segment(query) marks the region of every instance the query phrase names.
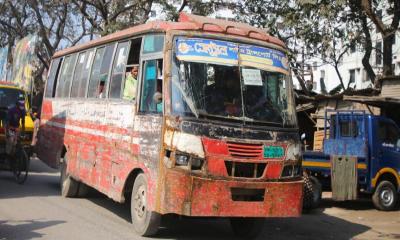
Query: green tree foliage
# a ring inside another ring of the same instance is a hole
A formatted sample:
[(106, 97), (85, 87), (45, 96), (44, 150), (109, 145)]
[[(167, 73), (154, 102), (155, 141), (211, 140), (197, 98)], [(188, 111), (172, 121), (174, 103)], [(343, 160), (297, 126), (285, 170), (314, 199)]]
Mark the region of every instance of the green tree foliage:
[[(12, 49), (16, 42), (29, 34), (37, 34), (40, 38), (36, 54), (41, 63), (34, 74), (35, 82), (35, 86), (40, 89), (42, 86), (41, 78), (44, 70), (49, 68), (50, 60), (55, 51), (61, 47), (62, 43), (65, 45), (74, 45), (80, 41), (86, 34), (86, 25), (83, 17), (78, 16), (68, 1), (60, 0), (49, 1), (43, 0), (6, 0), (0, 3), (0, 35), (0, 46), (9, 46), (9, 49)], [(12, 62), (11, 56), (8, 61)]]
[(358, 22), (352, 20), (348, 14), (348, 5), (345, 0), (330, 1), (326, 0), (250, 0), (242, 3), (241, 7), (238, 11), (239, 19), (247, 22), (255, 26), (268, 29), (269, 33), (278, 37), (284, 41), (288, 46), (290, 63), (299, 82), (304, 90), (307, 91), (303, 74), (304, 70), (303, 63), (315, 59), (319, 59), (323, 62), (334, 66), (340, 80), (342, 89), (346, 89), (341, 75), (338, 68), (343, 57), (350, 47), (360, 39), (360, 33), (358, 30)]
[(103, 36), (128, 27), (144, 23), (148, 20), (150, 12), (155, 1), (151, 0), (76, 0), (72, 0), (73, 4), (80, 13), (90, 24), (92, 33), (103, 35)]

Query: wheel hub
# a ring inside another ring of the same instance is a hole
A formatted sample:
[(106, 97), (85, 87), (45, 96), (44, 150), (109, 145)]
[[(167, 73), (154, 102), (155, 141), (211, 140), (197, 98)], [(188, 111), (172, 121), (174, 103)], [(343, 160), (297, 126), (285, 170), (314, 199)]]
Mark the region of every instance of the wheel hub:
[(380, 197), (381, 199), (383, 204), (386, 206), (388, 206), (392, 204), (394, 198), (393, 193), (393, 192), (388, 189), (385, 189), (381, 192)]
[(134, 199), (135, 203), (134, 207), (136, 215), (140, 218), (142, 218), (145, 216), (147, 203), (146, 202), (146, 191), (145, 186), (140, 186), (138, 189)]

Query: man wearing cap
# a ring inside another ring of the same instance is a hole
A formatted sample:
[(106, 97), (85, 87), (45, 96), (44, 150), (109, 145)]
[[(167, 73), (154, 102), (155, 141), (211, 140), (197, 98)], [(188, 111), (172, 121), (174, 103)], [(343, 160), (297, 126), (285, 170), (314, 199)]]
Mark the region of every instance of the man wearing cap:
[(25, 117), (26, 113), (25, 106), (25, 100), (23, 99), (19, 99), (13, 107), (9, 108), (7, 114), (6, 135), (6, 153), (11, 156), (13, 156), (15, 152), (15, 148), (19, 134), (19, 128), (20, 122), (21, 120), (22, 131), (21, 133), (23, 134), (25, 130)]

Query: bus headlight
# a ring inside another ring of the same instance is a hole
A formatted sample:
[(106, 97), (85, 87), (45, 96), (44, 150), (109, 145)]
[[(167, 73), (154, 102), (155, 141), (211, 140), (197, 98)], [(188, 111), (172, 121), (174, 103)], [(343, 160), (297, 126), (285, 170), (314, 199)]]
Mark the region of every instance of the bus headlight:
[(175, 157), (175, 164), (179, 166), (187, 166), (189, 162), (189, 158), (191, 158), (187, 155), (183, 154), (176, 154)]
[(285, 160), (299, 160), (300, 158), (301, 151), (300, 150), (300, 144), (295, 143), (293, 144), (289, 144), (287, 147), (287, 151)]

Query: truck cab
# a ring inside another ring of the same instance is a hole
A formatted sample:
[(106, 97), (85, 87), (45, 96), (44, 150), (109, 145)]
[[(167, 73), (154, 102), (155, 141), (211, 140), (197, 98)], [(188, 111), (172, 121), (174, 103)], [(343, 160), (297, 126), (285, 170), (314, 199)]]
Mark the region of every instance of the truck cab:
[(393, 210), (397, 207), (398, 203), (400, 188), (400, 130), (393, 120), (384, 117), (367, 114), (363, 111), (327, 111), (325, 115), (325, 122), (323, 146), (322, 151), (305, 151), (303, 155), (303, 168), (321, 184), (323, 189), (332, 191), (332, 198), (335, 200), (354, 200), (358, 198), (361, 193), (372, 194), (372, 199), (377, 209), (384, 210)]

